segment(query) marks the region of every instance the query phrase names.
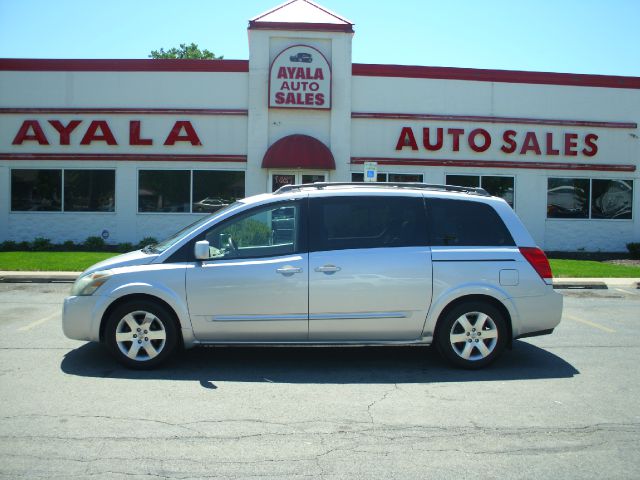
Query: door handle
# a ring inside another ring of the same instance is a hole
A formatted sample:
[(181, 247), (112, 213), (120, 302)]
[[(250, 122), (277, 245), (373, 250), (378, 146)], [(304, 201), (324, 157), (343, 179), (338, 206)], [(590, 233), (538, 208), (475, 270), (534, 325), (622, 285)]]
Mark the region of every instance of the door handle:
[(297, 273), (301, 273), (303, 271), (302, 268), (290, 266), (285, 266), (276, 269), (276, 272), (285, 276), (289, 276)]
[(341, 270), (341, 268), (337, 266), (328, 264), (323, 266), (318, 267), (314, 268), (315, 272), (330, 274), (337, 272)]

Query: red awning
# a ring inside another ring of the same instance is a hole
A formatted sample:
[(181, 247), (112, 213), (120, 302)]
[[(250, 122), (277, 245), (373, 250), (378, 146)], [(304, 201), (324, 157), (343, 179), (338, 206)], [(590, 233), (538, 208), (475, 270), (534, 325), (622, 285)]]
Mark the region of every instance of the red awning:
[(285, 137), (274, 143), (266, 152), (262, 164), (262, 168), (298, 168), (322, 170), (331, 170), (335, 169), (335, 163), (334, 158), (329, 148), (317, 139), (307, 135), (296, 134)]

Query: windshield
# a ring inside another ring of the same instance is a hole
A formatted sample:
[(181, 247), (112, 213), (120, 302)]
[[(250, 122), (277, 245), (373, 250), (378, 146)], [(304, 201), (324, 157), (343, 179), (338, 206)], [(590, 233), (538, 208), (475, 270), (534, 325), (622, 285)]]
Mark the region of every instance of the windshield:
[(141, 250), (145, 253), (161, 253), (163, 252), (190, 234), (190, 232), (197, 228), (201, 225), (209, 221), (213, 218), (221, 215), (244, 204), (238, 201), (223, 208), (217, 211), (213, 215), (208, 215), (188, 225), (169, 237), (158, 243), (146, 246)]

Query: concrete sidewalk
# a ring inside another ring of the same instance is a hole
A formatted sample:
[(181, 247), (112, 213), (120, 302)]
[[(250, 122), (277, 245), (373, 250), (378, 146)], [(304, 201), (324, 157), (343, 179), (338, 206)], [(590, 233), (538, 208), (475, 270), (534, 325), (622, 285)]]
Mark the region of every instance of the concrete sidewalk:
[[(595, 289), (620, 288), (640, 288), (640, 278), (554, 278), (554, 287), (558, 289)], [(0, 271), (0, 283), (71, 283), (79, 276), (81, 272), (33, 272), (11, 271)]]

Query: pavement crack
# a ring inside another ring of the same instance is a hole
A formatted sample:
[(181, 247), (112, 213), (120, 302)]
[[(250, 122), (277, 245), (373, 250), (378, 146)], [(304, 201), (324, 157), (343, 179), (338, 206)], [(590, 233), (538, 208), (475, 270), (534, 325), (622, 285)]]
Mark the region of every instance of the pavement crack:
[(384, 392), (384, 393), (381, 398), (378, 399), (371, 403), (367, 406), (367, 412), (370, 419), (370, 423), (373, 424), (375, 423), (373, 416), (372, 409), (374, 407), (378, 404), (385, 400), (386, 400), (389, 395), (397, 390), (400, 390), (397, 383), (392, 386), (394, 387)]

